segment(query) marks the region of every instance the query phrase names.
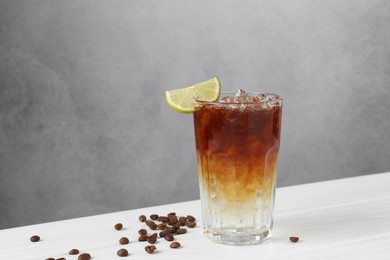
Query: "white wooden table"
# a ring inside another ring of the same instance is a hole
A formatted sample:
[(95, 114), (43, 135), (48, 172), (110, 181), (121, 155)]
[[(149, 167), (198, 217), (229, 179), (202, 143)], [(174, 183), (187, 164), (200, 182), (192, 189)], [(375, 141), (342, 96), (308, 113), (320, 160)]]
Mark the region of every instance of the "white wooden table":
[[(132, 259), (270, 259), (390, 259), (390, 173), (377, 174), (287, 187), (277, 189), (275, 217), (273, 237), (262, 244), (247, 246), (230, 246), (214, 244), (203, 236), (201, 225), (200, 202), (194, 201), (126, 211), (88, 217), (8, 229), (0, 231), (0, 260), (43, 260), (49, 257), (64, 257), (68, 260), (78, 258), (67, 253), (70, 249), (75, 248), (91, 254), (93, 260)], [(137, 230), (146, 226), (137, 220), (140, 214), (166, 214), (173, 211), (180, 215), (192, 215), (198, 218), (198, 226), (184, 235), (177, 236), (176, 240), (183, 245), (178, 249), (171, 249), (168, 242), (160, 238), (156, 244), (157, 250), (152, 256), (144, 251), (145, 242), (138, 242)], [(129, 257), (120, 258), (115, 254), (119, 248), (126, 248), (130, 253)], [(130, 244), (122, 246), (117, 242), (121, 236), (127, 236), (130, 240)], [(39, 235), (42, 239), (34, 244), (28, 239), (35, 234)], [(123, 223), (124, 227), (120, 232), (112, 227), (119, 222)], [(298, 243), (289, 242), (289, 236), (298, 236), (300, 239)]]

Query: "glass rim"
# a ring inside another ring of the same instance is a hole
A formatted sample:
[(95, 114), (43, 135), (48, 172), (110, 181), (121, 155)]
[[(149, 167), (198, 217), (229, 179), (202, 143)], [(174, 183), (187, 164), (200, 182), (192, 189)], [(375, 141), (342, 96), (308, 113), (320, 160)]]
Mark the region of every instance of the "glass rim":
[(278, 94), (262, 92), (254, 92), (256, 91), (250, 92), (245, 92), (245, 94), (253, 95), (257, 96), (258, 95), (265, 95), (274, 97), (274, 99), (270, 100), (270, 99), (262, 101), (252, 102), (228, 103), (230, 102), (221, 102), (221, 97), (230, 96), (236, 97), (235, 96), (237, 92), (237, 91), (225, 91), (220, 93), (218, 100), (214, 101), (210, 101), (198, 100), (196, 97), (194, 101), (200, 104), (210, 104), (229, 105), (249, 104), (262, 104), (270, 102), (282, 102), (283, 98)]

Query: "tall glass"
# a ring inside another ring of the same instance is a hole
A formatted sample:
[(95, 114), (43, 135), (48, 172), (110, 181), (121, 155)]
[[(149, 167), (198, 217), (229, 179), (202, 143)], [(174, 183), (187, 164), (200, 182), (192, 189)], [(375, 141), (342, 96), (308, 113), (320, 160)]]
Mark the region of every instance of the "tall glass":
[(242, 100), (236, 98), (233, 93), (222, 93), (232, 98), (224, 98), (225, 102), (207, 102), (197, 101), (197, 108), (194, 113), (194, 123), (202, 213), (204, 233), (213, 241), (217, 243), (236, 245), (256, 244), (270, 237), (273, 224), (273, 214), (280, 139), (282, 108), (282, 99), (279, 95), (269, 94), (247, 93), (252, 97), (261, 97), (256, 99)]

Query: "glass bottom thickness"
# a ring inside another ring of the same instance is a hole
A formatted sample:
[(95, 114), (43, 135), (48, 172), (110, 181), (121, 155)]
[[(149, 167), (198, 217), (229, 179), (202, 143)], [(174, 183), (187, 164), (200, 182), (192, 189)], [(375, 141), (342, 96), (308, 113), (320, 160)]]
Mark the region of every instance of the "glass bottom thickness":
[(232, 229), (225, 228), (223, 229), (210, 229), (204, 226), (204, 234), (212, 240), (213, 242), (221, 244), (232, 245), (249, 245), (258, 244), (266, 240), (271, 237), (272, 232), (271, 228), (261, 230), (248, 228)]

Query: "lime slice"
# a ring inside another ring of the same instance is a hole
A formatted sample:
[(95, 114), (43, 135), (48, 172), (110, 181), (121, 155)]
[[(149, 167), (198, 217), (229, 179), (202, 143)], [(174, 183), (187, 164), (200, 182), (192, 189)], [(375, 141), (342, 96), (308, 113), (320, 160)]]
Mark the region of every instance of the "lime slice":
[(173, 109), (178, 112), (185, 113), (192, 113), (195, 109), (195, 99), (205, 101), (214, 101), (218, 100), (220, 93), (220, 80), (216, 77), (211, 79), (194, 85), (186, 88), (177, 89), (166, 91), (166, 99), (169, 106)]

